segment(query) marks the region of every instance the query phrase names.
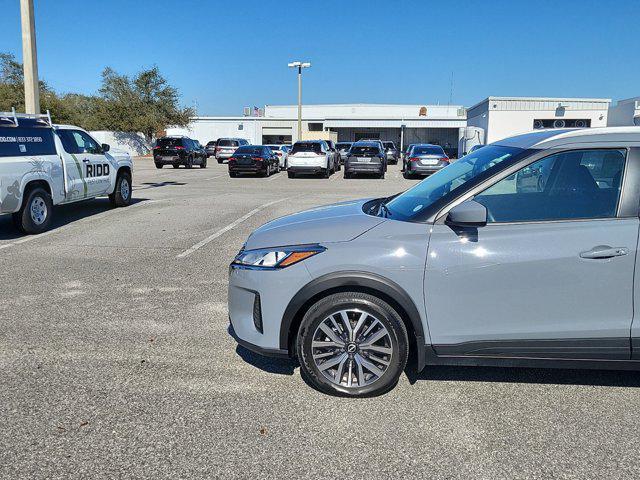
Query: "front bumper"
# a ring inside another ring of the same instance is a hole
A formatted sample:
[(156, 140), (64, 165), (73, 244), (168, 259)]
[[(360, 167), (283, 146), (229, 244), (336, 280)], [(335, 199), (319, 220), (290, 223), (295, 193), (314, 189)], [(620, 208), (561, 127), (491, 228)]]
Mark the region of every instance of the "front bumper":
[[(283, 269), (273, 270), (259, 270), (231, 265), (229, 269), (228, 304), (229, 317), (234, 337), (243, 346), (253, 351), (266, 355), (282, 356), (287, 354), (288, 345), (280, 345), (280, 331), (284, 313), (290, 301), (305, 285), (311, 281), (311, 277), (304, 265), (300, 263)], [(261, 329), (256, 326), (254, 316), (256, 297), (259, 298)]]

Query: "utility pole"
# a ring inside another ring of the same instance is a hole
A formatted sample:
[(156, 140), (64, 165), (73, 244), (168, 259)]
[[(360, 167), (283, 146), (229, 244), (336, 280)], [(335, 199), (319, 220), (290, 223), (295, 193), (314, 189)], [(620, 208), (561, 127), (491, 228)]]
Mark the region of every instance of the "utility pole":
[(298, 69), (298, 140), (302, 140), (302, 68), (308, 68), (312, 65), (307, 62), (297, 62), (288, 63), (288, 67)]
[(40, 114), (40, 100), (39, 83), (37, 61), (37, 53), (35, 29), (34, 9), (33, 0), (20, 0), (23, 53), (24, 83), (25, 95), (25, 112), (29, 114)]

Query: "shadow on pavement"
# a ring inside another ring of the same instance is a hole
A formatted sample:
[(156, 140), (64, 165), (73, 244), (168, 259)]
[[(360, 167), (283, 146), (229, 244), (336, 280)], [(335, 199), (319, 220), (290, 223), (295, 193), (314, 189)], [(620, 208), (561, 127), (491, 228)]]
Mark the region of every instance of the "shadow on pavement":
[(143, 186), (134, 186), (135, 191), (143, 190), (151, 188), (156, 188), (168, 186), (183, 186), (188, 184), (184, 182), (168, 181), (163, 182), (145, 182), (141, 184)]
[[(98, 198), (66, 205), (59, 205), (54, 207), (52, 223), (49, 231), (54, 230), (76, 221), (96, 215), (113, 209), (109, 202), (108, 198)], [(0, 240), (17, 240), (29, 236), (24, 234), (17, 230), (13, 224), (11, 215), (0, 215)], [(145, 198), (133, 198), (130, 207), (123, 208), (123, 211), (132, 206), (150, 200)]]
[(273, 373), (283, 375), (293, 375), (298, 365), (297, 361), (290, 359), (284, 359), (268, 357), (257, 354), (237, 344), (236, 352), (245, 362), (259, 369), (268, 373)]
[(423, 371), (418, 373), (406, 372), (411, 384), (421, 380), (438, 381), (478, 382), (495, 382), (541, 384), (606, 386), (611, 387), (640, 387), (640, 376), (637, 372), (626, 370), (590, 370), (498, 367), (455, 366), (427, 366)]

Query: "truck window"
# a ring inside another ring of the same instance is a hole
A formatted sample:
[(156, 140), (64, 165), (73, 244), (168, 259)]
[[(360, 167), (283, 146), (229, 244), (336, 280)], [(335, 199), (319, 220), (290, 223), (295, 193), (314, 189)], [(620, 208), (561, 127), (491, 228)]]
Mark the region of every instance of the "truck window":
[(90, 137), (84, 132), (77, 130), (64, 130), (58, 130), (57, 133), (61, 140), (64, 149), (67, 153), (74, 154), (80, 154), (84, 153), (89, 154), (101, 154), (103, 149)]
[(52, 130), (48, 128), (0, 127), (0, 157), (38, 155), (56, 155), (55, 144), (53, 138)]

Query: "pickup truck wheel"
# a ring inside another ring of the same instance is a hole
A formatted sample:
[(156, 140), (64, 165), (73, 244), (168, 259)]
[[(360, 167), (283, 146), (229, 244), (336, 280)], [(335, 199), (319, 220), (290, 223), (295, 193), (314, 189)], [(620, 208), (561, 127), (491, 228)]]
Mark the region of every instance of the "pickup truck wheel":
[(386, 393), (395, 386), (406, 365), (408, 357), (408, 335), (402, 319), (390, 305), (376, 297), (362, 292), (340, 292), (328, 296), (318, 301), (305, 313), (297, 336), (296, 349), (302, 373), (312, 386), (327, 394), (355, 397), (369, 397)]
[(158, 169), (162, 169), (164, 165), (160, 163), (155, 163), (156, 168)]
[(36, 187), (29, 191), (26, 195), (20, 210), (13, 214), (13, 221), (20, 231), (29, 234), (37, 234), (48, 230), (52, 219), (53, 204), (52, 199), (48, 192), (42, 188)]
[(114, 192), (108, 196), (112, 206), (117, 207), (121, 207), (128, 206), (131, 202), (131, 191), (132, 193), (131, 177), (129, 173), (125, 171), (118, 172)]

